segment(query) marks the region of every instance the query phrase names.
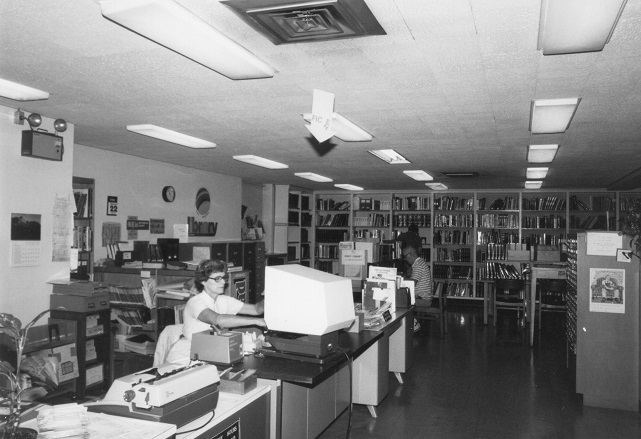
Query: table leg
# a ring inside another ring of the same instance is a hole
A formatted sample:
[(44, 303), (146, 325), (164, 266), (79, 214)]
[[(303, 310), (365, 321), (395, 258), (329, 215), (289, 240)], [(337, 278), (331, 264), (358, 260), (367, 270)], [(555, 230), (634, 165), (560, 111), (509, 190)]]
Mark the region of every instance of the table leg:
[(488, 324), (489, 302), (489, 298), (488, 291), (489, 287), (487, 282), (483, 282), (483, 292), (484, 320), (484, 325)]
[(376, 407), (372, 405), (367, 405), (368, 411), (369, 409), (370, 414), (373, 418), (377, 418)]
[(533, 347), (534, 341), (535, 316), (536, 308), (536, 289), (537, 279), (536, 270), (532, 270), (530, 290), (529, 305), (528, 313), (530, 318), (529, 323), (530, 321), (530, 347)]

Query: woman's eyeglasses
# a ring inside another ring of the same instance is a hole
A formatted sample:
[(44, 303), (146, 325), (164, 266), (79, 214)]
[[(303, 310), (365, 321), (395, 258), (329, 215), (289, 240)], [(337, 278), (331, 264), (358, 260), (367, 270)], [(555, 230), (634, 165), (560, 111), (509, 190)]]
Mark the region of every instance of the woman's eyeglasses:
[(220, 283), (222, 279), (222, 281), (227, 282), (229, 278), (228, 274), (223, 276), (209, 277), (209, 279), (211, 279), (215, 281), (216, 283)]

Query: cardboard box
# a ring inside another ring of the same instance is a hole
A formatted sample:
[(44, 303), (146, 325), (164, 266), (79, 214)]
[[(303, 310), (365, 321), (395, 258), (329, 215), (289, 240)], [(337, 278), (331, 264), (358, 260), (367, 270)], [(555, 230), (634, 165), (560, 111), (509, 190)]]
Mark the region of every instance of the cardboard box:
[[(238, 375), (238, 372), (230, 371), (225, 372), (224, 374), (220, 376), (219, 391), (227, 393), (238, 394), (242, 395), (254, 389), (257, 385), (257, 376), (254, 369), (250, 369)], [(244, 373), (252, 374), (243, 380)]]
[(530, 250), (516, 250), (508, 249), (507, 252), (507, 260), (514, 261), (529, 261), (531, 256), (530, 254)]
[(79, 377), (78, 366), (78, 362), (75, 343), (74, 343), (50, 349), (44, 349), (33, 354), (35, 355), (53, 358), (57, 364), (57, 372), (58, 382), (61, 383)]
[(532, 261), (553, 262), (559, 262), (561, 259), (561, 255), (559, 247), (553, 246), (535, 246), (531, 249), (532, 253)]
[(96, 294), (89, 296), (58, 294), (52, 294), (50, 297), (50, 305), (52, 309), (61, 308), (69, 311), (80, 312), (87, 312), (105, 309), (109, 309), (110, 306), (109, 295), (108, 291), (103, 293)]

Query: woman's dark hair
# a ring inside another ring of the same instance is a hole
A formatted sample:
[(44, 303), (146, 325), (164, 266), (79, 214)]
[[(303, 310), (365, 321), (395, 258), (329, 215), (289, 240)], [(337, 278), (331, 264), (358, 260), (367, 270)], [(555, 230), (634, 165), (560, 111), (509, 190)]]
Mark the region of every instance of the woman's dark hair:
[(409, 225), (408, 230), (408, 231), (412, 232), (419, 233), (419, 229), (417, 224), (413, 223)]
[(197, 291), (202, 292), (204, 288), (204, 283), (207, 282), (211, 274), (215, 272), (226, 272), (226, 263), (221, 260), (214, 260), (208, 259), (200, 262), (196, 270), (194, 278), (194, 283)]

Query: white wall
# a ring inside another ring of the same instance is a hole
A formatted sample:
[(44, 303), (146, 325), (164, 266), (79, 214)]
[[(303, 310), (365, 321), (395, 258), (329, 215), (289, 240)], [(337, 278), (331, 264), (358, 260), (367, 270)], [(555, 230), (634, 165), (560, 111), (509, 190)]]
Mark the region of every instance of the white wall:
[[(157, 238), (173, 238), (173, 224), (186, 224), (188, 215), (195, 217), (196, 221), (218, 222), (217, 234), (214, 238), (205, 237), (190, 238), (190, 241), (213, 241), (240, 240), (241, 218), (242, 178), (232, 177), (106, 151), (81, 145), (75, 145), (73, 175), (77, 177), (91, 178), (95, 180), (94, 257), (96, 261), (107, 256), (106, 248), (101, 245), (101, 232), (103, 222), (117, 222), (121, 224), (121, 240), (127, 240), (126, 221), (128, 216), (137, 216), (139, 220), (165, 219), (165, 234), (152, 234), (148, 231), (138, 231), (138, 239), (155, 243)], [(210, 213), (205, 217), (200, 217), (196, 211), (195, 204), (196, 193), (201, 187), (209, 190), (211, 201)], [(118, 216), (106, 216), (107, 196), (116, 196), (118, 200)], [(175, 201), (168, 203), (162, 200), (162, 188), (168, 185), (174, 186), (176, 193)]]
[[(70, 124), (65, 132), (61, 134), (64, 140), (64, 153), (62, 162), (21, 156), (21, 138), (23, 130), (29, 129), (28, 124), (18, 125), (13, 122), (16, 109), (0, 106), (0, 150), (3, 154), (0, 163), (0, 312), (12, 313), (25, 324), (41, 311), (49, 308), (49, 297), (52, 287), (46, 282), (57, 273), (69, 273), (69, 262), (52, 262), (53, 205), (56, 196), (71, 196), (72, 171), (74, 148), (74, 126)], [(31, 267), (11, 267), (10, 223), (11, 213), (41, 214), (41, 239), (40, 243), (41, 257), (39, 265)], [(54, 115), (50, 118), (43, 115), (43, 122), (40, 128), (53, 132), (53, 120), (59, 116)]]

